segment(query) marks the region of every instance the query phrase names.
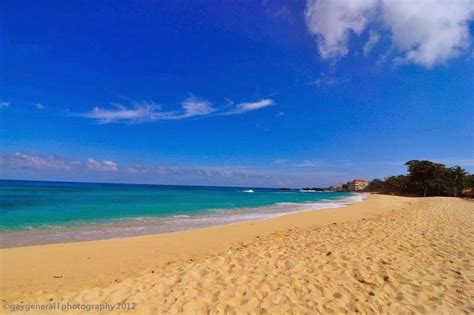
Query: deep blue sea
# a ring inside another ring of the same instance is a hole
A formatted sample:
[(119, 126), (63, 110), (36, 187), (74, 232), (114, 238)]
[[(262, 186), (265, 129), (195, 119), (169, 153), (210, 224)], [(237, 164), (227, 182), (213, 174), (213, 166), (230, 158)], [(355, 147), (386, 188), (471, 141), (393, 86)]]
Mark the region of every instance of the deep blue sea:
[(94, 230), (97, 235), (88, 238), (103, 238), (120, 235), (132, 235), (185, 229), (189, 228), (229, 223), (253, 219), (263, 219), (291, 212), (313, 209), (338, 207), (355, 200), (359, 197), (350, 193), (330, 192), (308, 193), (292, 190), (288, 191), (264, 188), (178, 186), (57, 182), (0, 180), (0, 232), (4, 241), (6, 235), (10, 232), (49, 230), (45, 235), (57, 234), (60, 240), (60, 234), (69, 234), (79, 239), (89, 239), (80, 235), (87, 231), (90, 236)]

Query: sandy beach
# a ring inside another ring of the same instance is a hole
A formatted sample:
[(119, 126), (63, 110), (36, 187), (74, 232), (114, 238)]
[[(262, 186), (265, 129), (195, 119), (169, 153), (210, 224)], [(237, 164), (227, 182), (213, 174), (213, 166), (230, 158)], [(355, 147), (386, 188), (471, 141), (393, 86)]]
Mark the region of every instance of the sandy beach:
[[(455, 198), (413, 198), (372, 195), (366, 201), (341, 208), (296, 213), (268, 220), (254, 221), (181, 232), (106, 240), (0, 249), (1, 295), (4, 314), (28, 305), (50, 305), (54, 303), (79, 307), (109, 304), (114, 307), (113, 313), (142, 313), (231, 314), (251, 313), (255, 314), (376, 313), (404, 314), (408, 313), (467, 314), (474, 311), (474, 202)], [(59, 308), (55, 311), (34, 309), (30, 313), (63, 313)], [(119, 304), (125, 309), (117, 310)], [(80, 313), (77, 308), (71, 313)]]

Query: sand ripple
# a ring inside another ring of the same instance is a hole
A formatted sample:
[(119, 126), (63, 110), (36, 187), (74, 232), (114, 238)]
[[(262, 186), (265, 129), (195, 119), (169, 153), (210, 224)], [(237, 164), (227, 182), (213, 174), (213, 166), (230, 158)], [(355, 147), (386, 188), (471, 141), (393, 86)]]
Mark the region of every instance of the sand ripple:
[(139, 313), (167, 314), (172, 313), (201, 314), (250, 314), (381, 313), (399, 314), (416, 313), (438, 313), (466, 314), (474, 312), (474, 203), (460, 199), (431, 198), (415, 200), (402, 209), (378, 217), (351, 222), (311, 228), (295, 228), (256, 238), (253, 242), (243, 243), (209, 257), (195, 260), (170, 262), (165, 266), (144, 271), (141, 276), (125, 279), (117, 279), (116, 283), (104, 288), (92, 288), (78, 292), (62, 294), (39, 294), (35, 299), (40, 302), (59, 301), (75, 303), (128, 302), (137, 303)]

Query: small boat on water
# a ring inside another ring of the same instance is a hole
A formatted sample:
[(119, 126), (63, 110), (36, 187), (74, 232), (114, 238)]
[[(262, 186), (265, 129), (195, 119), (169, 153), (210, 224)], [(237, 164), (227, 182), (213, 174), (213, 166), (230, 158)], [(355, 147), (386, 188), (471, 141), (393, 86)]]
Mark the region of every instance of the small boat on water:
[(250, 193), (254, 193), (254, 190), (250, 189), (246, 190), (243, 190), (243, 192)]

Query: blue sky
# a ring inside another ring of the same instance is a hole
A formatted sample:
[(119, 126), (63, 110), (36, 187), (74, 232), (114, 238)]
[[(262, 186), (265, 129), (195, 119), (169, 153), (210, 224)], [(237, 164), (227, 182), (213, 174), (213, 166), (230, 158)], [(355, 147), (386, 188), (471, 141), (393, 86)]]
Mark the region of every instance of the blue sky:
[(312, 0), (308, 1), (251, 1), (240, 3), (201, 1), (176, 1), (164, 3), (149, 1), (44, 2), (2, 1), (0, 8), (0, 178), (211, 185), (266, 186), (319, 186), (335, 184), (359, 177), (370, 179), (405, 172), (404, 162), (411, 159), (430, 159), (450, 165), (458, 164), (474, 172), (474, 54), (472, 45), (474, 12), (472, 1), (429, 1), (417, 3), (370, 0), (358, 2)]

